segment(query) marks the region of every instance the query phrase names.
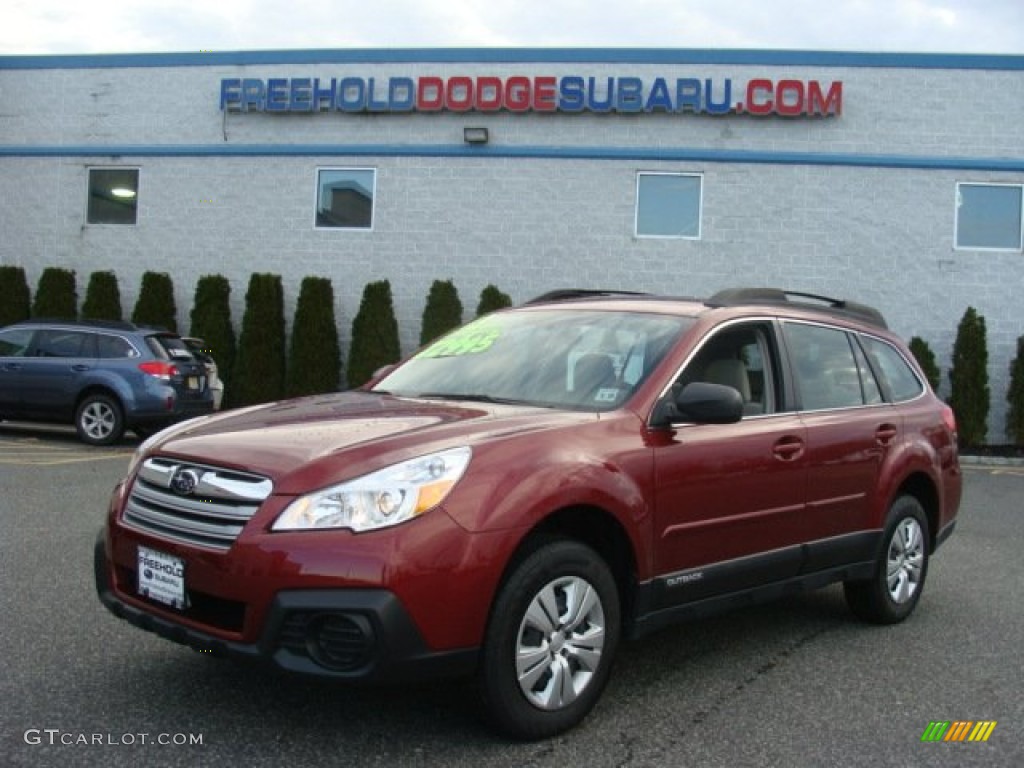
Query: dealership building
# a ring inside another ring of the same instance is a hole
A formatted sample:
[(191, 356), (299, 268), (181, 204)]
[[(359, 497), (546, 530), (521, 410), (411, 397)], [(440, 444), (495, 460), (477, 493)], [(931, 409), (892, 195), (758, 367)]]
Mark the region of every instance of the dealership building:
[(289, 319), (305, 275), (332, 278), (343, 347), (366, 283), (390, 280), (405, 352), (416, 347), (426, 295), (434, 279), (454, 279), (469, 318), (482, 288), (493, 283), (518, 302), (557, 287), (610, 288), (702, 297), (729, 286), (773, 286), (875, 304), (903, 337), (921, 336), (932, 346), (946, 375), (957, 325), (969, 305), (986, 317), (992, 394), (989, 441), (1002, 443), (1009, 365), (1024, 329), (1022, 218), (1024, 179), (1024, 56), (616, 49), (437, 49), (0, 57), (0, 264), (23, 265), (33, 289), (44, 267), (75, 269), (81, 298), (90, 272), (110, 269), (118, 275), (124, 307), (131, 312), (145, 270), (168, 271), (174, 278), (180, 325), (185, 328), (197, 278), (220, 273), (231, 280), (235, 327), (239, 327), (249, 275), (259, 271), (282, 275)]

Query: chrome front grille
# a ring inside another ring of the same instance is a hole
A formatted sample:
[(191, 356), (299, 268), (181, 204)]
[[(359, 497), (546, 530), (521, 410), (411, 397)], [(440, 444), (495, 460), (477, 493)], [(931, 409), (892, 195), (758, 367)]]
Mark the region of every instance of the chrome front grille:
[(158, 457), (146, 459), (139, 471), (123, 514), (123, 521), (126, 525), (159, 537), (220, 550), (228, 549), (263, 502), (272, 492), (272, 482), (264, 477), (222, 468)]

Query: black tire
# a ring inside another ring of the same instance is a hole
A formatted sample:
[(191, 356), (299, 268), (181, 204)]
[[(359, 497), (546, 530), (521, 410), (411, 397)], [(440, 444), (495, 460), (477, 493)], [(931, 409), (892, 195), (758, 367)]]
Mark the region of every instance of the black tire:
[(907, 618), (915, 609), (924, 587), (927, 574), (930, 538), (928, 521), (921, 503), (911, 495), (898, 497), (890, 508), (874, 573), (869, 580), (844, 583), (845, 597), (852, 612), (861, 619), (878, 624), (895, 624)]
[(617, 585), (607, 564), (593, 549), (575, 541), (557, 540), (540, 546), (518, 564), (500, 590), (485, 637), (480, 670), (480, 682), (486, 713), (497, 729), (514, 738), (529, 740), (547, 738), (573, 727), (583, 720), (598, 700), (608, 680), (621, 631), (620, 600)]
[(100, 446), (113, 444), (122, 437), (125, 427), (123, 412), (119, 402), (113, 397), (103, 394), (92, 394), (84, 398), (77, 408), (75, 416), (75, 425), (79, 438), (87, 444)]

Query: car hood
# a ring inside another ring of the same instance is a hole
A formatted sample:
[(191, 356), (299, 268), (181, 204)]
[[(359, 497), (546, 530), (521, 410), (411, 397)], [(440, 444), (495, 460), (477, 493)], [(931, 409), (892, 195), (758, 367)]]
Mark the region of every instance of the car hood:
[(353, 477), (411, 457), (457, 445), (471, 445), (497, 433), (521, 432), (598, 418), (594, 413), (565, 412), (526, 406), (410, 399), (357, 391), (296, 399), (226, 412), (186, 423), (162, 432), (147, 448), (147, 452), (253, 472), (273, 479), (277, 493), (300, 492), (349, 477)]

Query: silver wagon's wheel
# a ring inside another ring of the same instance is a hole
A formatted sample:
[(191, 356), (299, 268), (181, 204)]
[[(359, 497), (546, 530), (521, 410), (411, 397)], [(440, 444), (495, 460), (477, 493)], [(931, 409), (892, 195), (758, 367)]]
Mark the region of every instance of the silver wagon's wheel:
[(92, 445), (108, 445), (120, 439), (124, 431), (124, 417), (119, 403), (112, 397), (102, 394), (92, 394), (83, 399), (76, 411), (75, 424), (78, 435), (82, 441)]

